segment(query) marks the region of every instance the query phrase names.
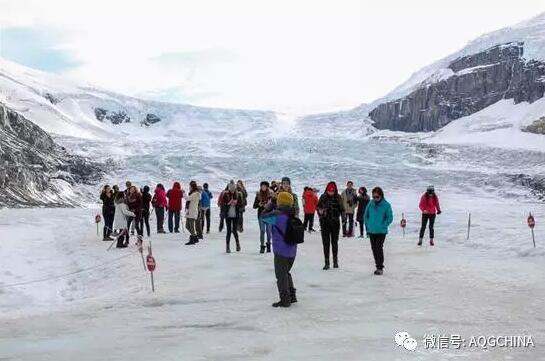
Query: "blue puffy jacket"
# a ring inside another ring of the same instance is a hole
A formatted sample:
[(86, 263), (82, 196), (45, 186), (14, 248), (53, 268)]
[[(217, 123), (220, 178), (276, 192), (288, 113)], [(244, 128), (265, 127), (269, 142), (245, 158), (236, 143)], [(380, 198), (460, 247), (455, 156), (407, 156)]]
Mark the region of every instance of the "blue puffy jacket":
[(367, 230), (367, 233), (374, 234), (387, 234), (389, 225), (393, 222), (393, 213), (392, 208), (390, 204), (386, 199), (382, 199), (380, 202), (370, 201), (366, 208), (363, 216), (363, 220)]
[(204, 208), (210, 208), (211, 204), (211, 198), (213, 198), (213, 196), (210, 191), (206, 190), (203, 190), (201, 194), (201, 207)]

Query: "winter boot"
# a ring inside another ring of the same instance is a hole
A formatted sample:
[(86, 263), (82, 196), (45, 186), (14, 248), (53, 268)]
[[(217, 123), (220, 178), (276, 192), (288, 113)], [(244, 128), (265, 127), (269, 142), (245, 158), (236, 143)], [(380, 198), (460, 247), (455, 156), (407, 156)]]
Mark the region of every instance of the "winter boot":
[(287, 308), (291, 306), (292, 305), (288, 302), (279, 301), (272, 304), (272, 307), (277, 308)]
[(337, 257), (336, 259), (335, 257), (333, 260), (333, 268), (339, 268), (338, 261)]
[(422, 246), (422, 242), (423, 242), (422, 238), (420, 238), (417, 244), (418, 246)]
[(195, 236), (191, 236), (190, 235), (189, 240), (186, 244), (185, 242), (185, 245), (193, 245), (195, 244), (197, 240), (196, 241)]
[(374, 275), (381, 275), (383, 274), (383, 270), (381, 269), (377, 269), (374, 273)]
[(296, 290), (295, 288), (290, 288), (290, 295), (291, 303), (297, 303)]
[(430, 239), (430, 246), (434, 246), (434, 240), (432, 239)]
[(265, 248), (266, 250), (265, 246), (261, 245), (263, 246), (260, 246), (260, 254), (264, 254), (265, 252)]
[(126, 248), (127, 246), (123, 241), (123, 237), (119, 237), (117, 240), (116, 248)]
[(236, 251), (239, 252), (241, 251), (241, 249), (239, 241), (236, 241)]
[(329, 261), (326, 261), (324, 266), (323, 269), (324, 270), (328, 270), (330, 269), (330, 265)]
[(229, 243), (226, 243), (226, 253), (231, 253), (230, 247)]
[(271, 252), (271, 243), (269, 242), (267, 243), (266, 244), (266, 252), (269, 253)]

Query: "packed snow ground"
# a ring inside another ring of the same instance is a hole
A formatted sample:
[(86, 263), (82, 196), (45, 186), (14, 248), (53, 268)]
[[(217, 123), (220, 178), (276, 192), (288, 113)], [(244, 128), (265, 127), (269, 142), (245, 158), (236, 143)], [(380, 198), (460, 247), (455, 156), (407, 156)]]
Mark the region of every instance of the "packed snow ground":
[[(216, 216), (213, 221), (212, 234), (194, 247), (183, 246), (187, 234), (152, 235), (153, 252), (158, 264), (155, 274), (156, 294), (151, 294), (149, 277), (135, 248), (105, 251), (110, 243), (99, 241), (93, 221), (97, 209), (0, 209), (1, 252), (4, 257), (0, 293), (0, 360), (292, 360), (444, 360), (464, 358), (474, 360), (545, 360), (545, 317), (545, 271), (542, 266), (545, 255), (545, 237), (540, 223), (545, 214), (537, 204), (511, 204), (488, 198), (476, 198), (466, 204), (446, 195), (443, 199), (444, 214), (439, 217), (437, 225), (437, 247), (415, 246), (418, 217), (411, 197), (391, 194), (396, 215), (394, 224), (386, 243), (385, 276), (373, 276), (374, 265), (368, 241), (354, 238), (340, 240), (340, 270), (322, 271), (322, 248), (319, 235), (309, 236), (301, 247), (292, 273), (298, 291), (299, 303), (288, 309), (273, 309), (270, 305), (277, 297), (271, 255), (259, 255), (255, 213), (248, 210), (246, 231), (241, 235), (242, 253), (225, 254), (224, 234), (218, 234)], [(536, 347), (484, 350), (479, 348), (428, 350), (423, 347), (424, 334), (459, 334), (466, 338), (473, 336), (532, 335)], [(397, 331), (407, 331), (418, 340), (419, 345), (414, 354), (396, 346), (393, 337)], [(524, 216), (529, 207), (535, 207), (537, 248), (533, 248)], [(473, 208), (471, 240), (466, 242), (466, 206)], [(400, 212), (404, 207), (408, 221), (407, 237), (403, 237), (399, 226)], [(48, 278), (53, 279), (21, 286), (6, 285)], [(84, 271), (69, 276), (55, 277), (78, 271)]]

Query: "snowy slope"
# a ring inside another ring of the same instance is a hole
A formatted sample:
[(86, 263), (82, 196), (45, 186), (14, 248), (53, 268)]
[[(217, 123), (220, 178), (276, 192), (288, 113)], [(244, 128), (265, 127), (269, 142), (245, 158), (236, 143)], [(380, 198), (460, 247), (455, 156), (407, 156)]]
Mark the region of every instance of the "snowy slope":
[[(194, 127), (200, 135), (199, 128), (208, 131), (220, 130), (227, 131), (234, 128), (240, 131), (271, 124), (276, 117), (273, 112), (244, 110), (207, 108), (181, 104), (147, 101), (118, 94), (87, 85), (78, 85), (60, 76), (31, 69), (0, 58), (0, 102), (15, 110), (34, 122), (46, 131), (54, 134), (81, 138), (96, 139), (111, 138), (114, 133), (143, 134), (157, 133), (164, 134), (174, 131), (184, 132), (189, 127)], [(131, 120), (130, 124), (113, 125), (106, 121), (102, 122), (96, 119), (95, 111), (98, 107), (113, 112), (124, 112)], [(162, 119), (155, 130), (142, 129), (141, 123), (148, 114), (152, 114)]]
[(532, 150), (545, 153), (545, 136), (521, 131), (523, 128), (545, 114), (545, 97), (531, 104), (525, 102), (516, 104), (510, 99), (497, 102), (481, 111), (466, 117), (461, 118), (449, 124), (425, 140), (430, 143), (445, 144), (486, 145), (500, 148)]

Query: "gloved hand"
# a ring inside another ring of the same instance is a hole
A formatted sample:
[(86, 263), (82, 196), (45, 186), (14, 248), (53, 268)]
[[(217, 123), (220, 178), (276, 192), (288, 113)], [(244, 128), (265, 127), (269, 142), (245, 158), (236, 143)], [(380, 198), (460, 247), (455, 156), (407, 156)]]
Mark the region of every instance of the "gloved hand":
[(439, 211), (438, 210), (437, 215), (439, 215), (443, 212), (441, 211)]

